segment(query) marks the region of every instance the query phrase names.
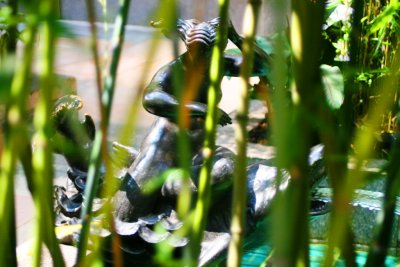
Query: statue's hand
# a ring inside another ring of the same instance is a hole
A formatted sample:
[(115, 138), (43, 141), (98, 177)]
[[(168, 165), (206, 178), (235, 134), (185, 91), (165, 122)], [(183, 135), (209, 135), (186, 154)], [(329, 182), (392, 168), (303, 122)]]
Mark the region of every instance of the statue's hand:
[(171, 38), (172, 33), (173, 35), (172, 29), (173, 28), (169, 27), (164, 19), (158, 19), (160, 20), (150, 22), (150, 26), (156, 29), (160, 29), (164, 36), (168, 38)]
[(222, 126), (224, 126), (228, 124), (232, 124), (232, 120), (228, 114), (224, 111), (221, 109), (219, 109), (219, 124)]
[(154, 28), (163, 28), (164, 26), (164, 20), (162, 19), (160, 19), (156, 21), (150, 21), (150, 26)]

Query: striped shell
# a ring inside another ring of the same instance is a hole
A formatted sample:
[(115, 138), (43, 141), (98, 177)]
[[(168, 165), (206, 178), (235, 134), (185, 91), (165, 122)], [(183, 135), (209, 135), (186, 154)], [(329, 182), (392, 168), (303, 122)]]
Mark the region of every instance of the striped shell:
[(217, 31), (220, 21), (219, 17), (214, 19), (207, 22), (201, 22), (197, 20), (192, 19), (190, 20), (186, 20), (178, 19), (177, 23), (177, 27), (178, 33), (180, 37), (188, 48), (195, 44), (202, 44), (210, 48), (212, 47), (215, 42), (216, 38)]

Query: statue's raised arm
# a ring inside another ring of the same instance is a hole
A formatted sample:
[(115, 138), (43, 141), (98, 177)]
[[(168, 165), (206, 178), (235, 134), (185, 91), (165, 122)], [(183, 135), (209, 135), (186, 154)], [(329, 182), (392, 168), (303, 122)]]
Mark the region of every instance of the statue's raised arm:
[[(260, 47), (255, 42), (254, 49), (254, 61), (253, 65), (252, 76), (266, 76), (270, 69), (272, 60), (270, 56)], [(243, 61), (243, 57), (239, 55), (236, 55), (225, 53), (224, 58), (225, 56), (225, 76), (239, 76), (240, 70), (241, 65)], [(228, 29), (228, 34), (227, 38), (233, 43), (242, 51), (243, 47), (243, 42), (244, 38), (238, 34), (232, 22), (229, 20)]]

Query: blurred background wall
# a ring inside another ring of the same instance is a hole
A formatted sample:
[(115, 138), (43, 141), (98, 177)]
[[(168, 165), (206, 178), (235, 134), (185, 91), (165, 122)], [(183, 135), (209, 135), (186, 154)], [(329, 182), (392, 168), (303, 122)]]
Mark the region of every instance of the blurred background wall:
[[(187, 19), (194, 18), (201, 20), (207, 20), (216, 17), (218, 13), (217, 0), (181, 0), (180, 5), (181, 18)], [(133, 25), (148, 26), (150, 21), (155, 19), (154, 14), (158, 5), (161, 0), (132, 0), (130, 9), (129, 24)], [(277, 3), (281, 4), (290, 2), (288, 0), (270, 1), (263, 1), (260, 20), (259, 30), (258, 34), (267, 34), (276, 31), (276, 20), (279, 19), (281, 23), (287, 24), (289, 16), (288, 11), (285, 12), (288, 16), (280, 16), (278, 19), (276, 13), (271, 11)], [(87, 20), (86, 9), (86, 1), (78, 0), (60, 0), (60, 8), (61, 18), (66, 20), (81, 21)], [(242, 22), (245, 6), (248, 0), (231, 0), (230, 7), (230, 15), (233, 22), (239, 32), (241, 32)], [(107, 0), (107, 20), (113, 23), (118, 7), (118, 0)], [(99, 3), (101, 1), (96, 1), (98, 21), (105, 21), (103, 14), (102, 7)], [(285, 10), (289, 10), (287, 4)]]

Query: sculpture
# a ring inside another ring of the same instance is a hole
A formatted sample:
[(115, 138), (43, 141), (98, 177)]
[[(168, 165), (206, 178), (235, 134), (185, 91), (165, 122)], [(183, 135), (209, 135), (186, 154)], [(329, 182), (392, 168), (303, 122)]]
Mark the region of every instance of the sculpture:
[[(186, 246), (189, 241), (186, 237), (177, 238), (170, 234), (183, 225), (175, 213), (175, 202), (182, 184), (179, 179), (167, 179), (159, 191), (146, 193), (145, 183), (167, 170), (178, 166), (178, 156), (175, 149), (179, 130), (176, 121), (179, 102), (175, 87), (179, 86), (183, 90), (192, 90), (196, 92), (185, 105), (188, 111), (189, 126), (186, 132), (191, 148), (191, 191), (196, 195), (199, 171), (203, 163), (201, 150), (204, 136), (204, 120), (207, 110), (207, 92), (210, 82), (209, 71), (211, 55), (211, 48), (214, 44), (219, 23), (219, 18), (205, 22), (193, 20), (178, 20), (176, 29), (187, 48), (186, 52), (158, 71), (145, 91), (143, 103), (146, 110), (159, 117), (144, 140), (139, 151), (117, 143), (113, 143), (113, 151), (119, 151), (126, 155), (122, 163), (116, 163), (118, 169), (115, 175), (121, 181), (120, 186), (113, 197), (114, 211), (117, 232), (122, 238), (121, 248), (127, 258), (126, 262), (143, 262), (151, 260), (151, 255), (154, 251), (152, 244), (166, 240), (172, 246), (178, 248)], [(85, 185), (88, 157), (93, 139), (94, 124), (89, 115), (81, 122), (78, 118), (78, 110), (82, 104), (77, 97), (67, 96), (56, 103), (54, 118), (56, 133), (54, 138), (55, 150), (65, 156), (70, 167), (68, 175), (76, 190), (75, 194), (68, 196), (63, 188), (56, 188), (56, 200), (60, 223), (68, 223), (68, 217), (78, 217)], [(227, 148), (217, 147), (212, 170), (212, 191), (218, 194), (218, 199), (212, 199), (199, 264), (203, 265), (221, 258), (229, 242), (230, 209), (232, 178), (234, 170), (234, 153)], [(248, 233), (253, 231), (257, 222), (264, 218), (277, 190), (284, 190), (290, 180), (288, 173), (284, 173), (280, 186), (276, 185), (277, 168), (263, 163), (258, 163), (248, 167), (248, 211), (246, 220)], [(265, 76), (270, 58), (266, 53), (256, 46), (253, 76)], [(225, 75), (232, 76), (238, 75), (242, 57), (224, 54)], [(316, 183), (324, 174), (324, 169), (318, 160), (320, 156), (320, 150), (317, 156), (313, 155), (310, 159), (312, 166), (312, 184)], [(241, 49), (242, 39), (230, 22), (228, 29), (228, 39)], [(219, 125), (223, 126), (233, 122), (228, 114), (220, 109)], [(158, 222), (167, 232), (163, 234), (154, 233), (150, 227)], [(316, 214), (326, 212), (326, 205), (314, 205), (311, 211)], [(80, 134), (74, 134), (71, 130), (73, 124), (80, 126)], [(177, 85), (174, 74), (179, 72), (183, 81)], [(163, 28), (162, 21), (152, 23), (153, 27)], [(66, 142), (74, 145), (71, 152), (70, 146), (58, 145)]]

